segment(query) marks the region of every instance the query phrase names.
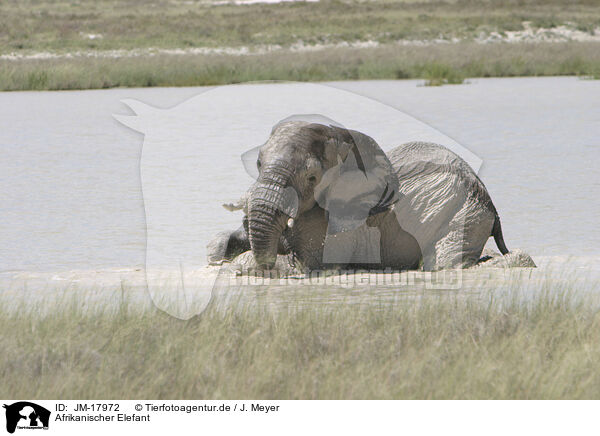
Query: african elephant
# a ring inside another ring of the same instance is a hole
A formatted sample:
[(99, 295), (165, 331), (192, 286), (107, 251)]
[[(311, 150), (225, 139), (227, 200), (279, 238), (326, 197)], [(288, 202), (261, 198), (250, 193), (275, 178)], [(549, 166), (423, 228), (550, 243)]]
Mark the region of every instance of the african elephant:
[(426, 270), (460, 266), (466, 267), (477, 263), (487, 239), (493, 235), (502, 254), (508, 253), (503, 240), (499, 217), (483, 184), (466, 162), (443, 146), (427, 143), (410, 143), (398, 147), (386, 155), (372, 138), (359, 132), (338, 127), (300, 121), (288, 121), (275, 125), (266, 143), (261, 147), (256, 164), (259, 172), (257, 181), (238, 204), (225, 206), (231, 210), (243, 209), (245, 214), (243, 225), (234, 232), (221, 234), (208, 245), (209, 259), (229, 259), (242, 252), (251, 249), (257, 264), (265, 268), (273, 267), (277, 254), (292, 253), (301, 266), (310, 269), (335, 267), (417, 269), (422, 261)]

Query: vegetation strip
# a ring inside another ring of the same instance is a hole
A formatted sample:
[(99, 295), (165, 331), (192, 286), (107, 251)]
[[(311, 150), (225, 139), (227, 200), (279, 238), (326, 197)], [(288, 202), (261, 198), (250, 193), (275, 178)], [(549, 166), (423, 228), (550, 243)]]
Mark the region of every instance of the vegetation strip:
[(399, 294), (396, 300), (359, 304), (341, 301), (324, 303), (322, 296), (311, 301), (307, 292), (298, 296), (296, 301), (274, 308), (259, 298), (250, 306), (235, 303), (227, 309), (210, 308), (196, 319), (184, 322), (154, 310), (143, 311), (125, 301), (118, 307), (104, 308), (97, 299), (87, 307), (76, 299), (77, 292), (68, 292), (72, 299), (43, 314), (30, 304), (20, 309), (0, 306), (0, 348), (0, 397), (68, 398), (227, 399), (243, 398), (314, 399), (598, 399), (600, 390), (600, 318), (597, 298), (569, 292), (565, 285), (548, 279), (537, 292), (519, 296), (493, 297), (493, 284), (482, 284), (482, 294), (470, 296), (452, 293)]
[(206, 2), (86, 0), (24, 0), (0, 2), (0, 90), (60, 90), (123, 87), (213, 85), (266, 80), (311, 81), (420, 78), (432, 85), (464, 82), (465, 78), (558, 75), (600, 76), (600, 10), (595, 0), (575, 0), (566, 7), (561, 0), (487, 1), (483, 0), (431, 1), (384, 0), (371, 2), (324, 0), (314, 3), (300, 2), (276, 4), (231, 5)]
[(314, 81), (379, 79), (425, 79), (429, 84), (462, 83), (466, 78), (532, 76), (576, 75), (596, 78), (600, 77), (600, 43), (501, 44), (485, 45), (473, 43), (417, 47), (388, 46), (366, 49), (342, 48), (316, 52), (294, 53), (276, 53), (247, 57), (224, 55), (164, 55), (145, 57), (110, 59), (103, 58), (30, 60), (0, 62), (0, 91), (25, 90), (59, 90), (125, 87), (178, 86), (200, 86), (271, 80)]

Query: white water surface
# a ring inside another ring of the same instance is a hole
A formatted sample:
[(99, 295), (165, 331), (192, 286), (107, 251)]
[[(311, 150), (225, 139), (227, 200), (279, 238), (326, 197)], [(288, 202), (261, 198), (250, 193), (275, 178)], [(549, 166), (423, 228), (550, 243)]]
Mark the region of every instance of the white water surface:
[[(115, 121), (113, 114), (132, 115), (121, 99), (134, 99), (159, 108), (171, 108), (211, 89), (205, 88), (149, 88), (59, 92), (26, 92), (0, 93), (0, 189), (3, 207), (0, 216), (0, 275), (4, 283), (20, 283), (41, 276), (55, 285), (62, 280), (88, 280), (92, 273), (99, 277), (136, 277), (146, 262), (146, 220), (140, 175), (140, 160), (144, 136)], [(530, 253), (539, 265), (569, 265), (579, 272), (600, 271), (600, 232), (597, 225), (600, 208), (600, 81), (564, 78), (472, 79), (469, 84), (439, 87), (423, 87), (419, 81), (375, 81), (341, 82), (319, 85), (373, 99), (375, 103), (396, 108), (472, 152), (482, 163), (479, 174), (486, 185), (501, 216), (506, 243), (509, 248), (518, 248)], [(206, 184), (201, 188), (214, 191), (214, 207), (205, 208), (196, 218), (198, 233), (204, 235), (239, 226), (240, 216), (225, 211), (219, 204), (235, 200), (253, 182), (242, 166), (239, 154), (261, 143), (233, 124), (230, 130), (240, 138), (228, 147), (206, 148), (206, 162), (214, 162), (202, 169)], [(419, 132), (398, 132), (402, 127), (382, 123), (378, 131), (376, 118), (353, 105), (343, 125), (372, 134), (386, 151), (395, 146), (392, 138), (418, 136)], [(263, 101), (256, 101), (257, 112), (283, 89), (281, 84), (268, 84)], [(245, 93), (244, 86), (237, 86), (235, 92)], [(207, 126), (211, 120), (198, 120)], [(190, 228), (181, 231), (195, 233)]]

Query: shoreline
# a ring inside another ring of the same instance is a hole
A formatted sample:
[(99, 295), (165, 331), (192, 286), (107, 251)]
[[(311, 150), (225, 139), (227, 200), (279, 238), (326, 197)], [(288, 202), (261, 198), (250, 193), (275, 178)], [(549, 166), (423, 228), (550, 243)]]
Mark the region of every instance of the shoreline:
[[(403, 291), (420, 289), (432, 279), (449, 279), (453, 289), (467, 291), (507, 283), (516, 278), (534, 283), (548, 279), (570, 281), (573, 273), (582, 273), (584, 278), (597, 283), (600, 278), (600, 256), (533, 256), (537, 268), (493, 265), (459, 269), (451, 269), (434, 272), (418, 270), (399, 271), (395, 270), (363, 270), (315, 271), (319, 274), (289, 273), (271, 278), (260, 275), (239, 274), (240, 265), (227, 263), (222, 266), (201, 265), (185, 271), (185, 282), (192, 287), (205, 287), (205, 282), (213, 283), (216, 276), (221, 276), (226, 279), (227, 287), (257, 289), (264, 287), (276, 290), (311, 289), (316, 285), (327, 291), (373, 289), (387, 289), (398, 287)], [(80, 290), (83, 295), (121, 289), (125, 286), (132, 289), (144, 289), (150, 284), (155, 286), (159, 282), (167, 288), (179, 286), (180, 270), (166, 267), (148, 269), (139, 267), (114, 267), (49, 271), (33, 270), (7, 271), (0, 274), (0, 288), (5, 291), (0, 300), (36, 293), (39, 288), (45, 289), (43, 298), (69, 290)], [(461, 276), (458, 283), (457, 274)], [(385, 276), (391, 280), (385, 281)]]
[(559, 0), (528, 0), (517, 7), (509, 1), (460, 0), (376, 1), (337, 0), (303, 1), (256, 0), (160, 2), (149, 8), (138, 2), (119, 2), (115, 0), (64, 2), (24, 0), (18, 4), (0, 5), (0, 26), (6, 30), (0, 37), (0, 91), (94, 89), (124, 87), (209, 86), (258, 81), (280, 80), (313, 82), (378, 79), (424, 79), (428, 85), (460, 84), (473, 77), (557, 76), (572, 75), (600, 78), (600, 10), (587, 0), (576, 0), (567, 7)]

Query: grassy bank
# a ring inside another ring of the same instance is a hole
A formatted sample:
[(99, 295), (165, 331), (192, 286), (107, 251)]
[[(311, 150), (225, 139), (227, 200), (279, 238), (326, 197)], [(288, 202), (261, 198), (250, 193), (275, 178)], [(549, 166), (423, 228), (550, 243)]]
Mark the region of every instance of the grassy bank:
[[(586, 37), (596, 38), (600, 24), (600, 8), (595, 0), (580, 0), (571, 2), (538, 0), (378, 1), (368, 2), (325, 0), (315, 3), (300, 3), (237, 5), (211, 5), (209, 1), (180, 2), (176, 1), (106, 0), (25, 0), (0, 2), (0, 90), (49, 90), (144, 86), (187, 86), (223, 84), (262, 80), (322, 81), (327, 80), (421, 78), (432, 84), (461, 83), (467, 77), (558, 75), (600, 76), (600, 41), (585, 42)], [(560, 35), (563, 30), (578, 37), (568, 42), (482, 44), (487, 37), (508, 38), (509, 32), (525, 32), (537, 42)], [(369, 48), (339, 47), (347, 42), (359, 45), (368, 42)], [(166, 54), (163, 50), (184, 50), (182, 55)], [(226, 47), (225, 55), (210, 52)], [(233, 55), (248, 51), (253, 55)]]
[(204, 55), (162, 55), (113, 59), (101, 58), (85, 58), (11, 61), (0, 63), (0, 90), (57, 90), (123, 87), (172, 86), (191, 86), (214, 85), (266, 80), (312, 81), (374, 79), (400, 79), (421, 78), (437, 84), (458, 83), (469, 77), (494, 77), (572, 75), (600, 77), (600, 43), (503, 44), (485, 45), (473, 43), (462, 43), (425, 47), (387, 46), (375, 48), (339, 48), (316, 52), (290, 53), (279, 52), (253, 56)]
[(600, 10), (596, 0), (573, 0), (566, 3), (562, 0), (436, 0), (356, 1), (322, 0), (316, 3), (298, 3), (237, 5), (210, 5), (211, 1), (121, 0), (5, 0), (0, 6), (0, 53), (16, 51), (39, 51), (70, 52), (90, 49), (103, 50), (151, 47), (167, 48), (237, 46), (268, 44), (288, 45), (300, 41), (309, 44), (361, 40), (371, 40), (385, 43), (398, 40), (471, 39), (492, 31), (503, 32), (523, 29), (523, 22), (530, 22), (533, 28), (551, 28), (570, 23), (576, 29), (590, 33), (600, 26)]
[(84, 313), (79, 305), (62, 305), (59, 312), (43, 316), (0, 308), (0, 348), (0, 398), (117, 398), (244, 399), (455, 398), (536, 399), (547, 398), (600, 398), (600, 317), (596, 302), (560, 291), (542, 292), (525, 303), (523, 299), (494, 300), (487, 297), (462, 297), (427, 294), (424, 298), (406, 298), (381, 306), (315, 304), (301, 309), (273, 310), (211, 310), (188, 322), (176, 320), (163, 313), (134, 311), (125, 305), (119, 310)]

